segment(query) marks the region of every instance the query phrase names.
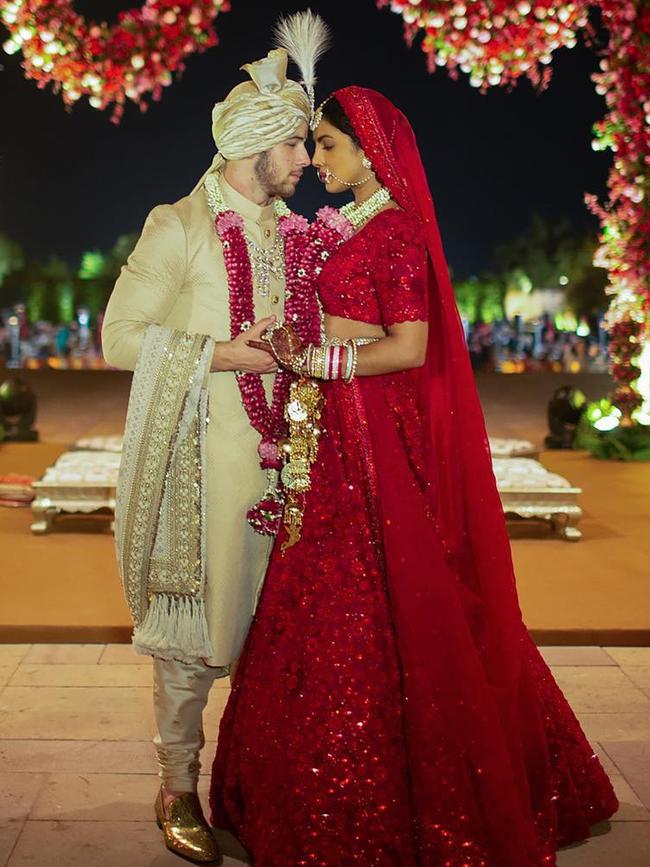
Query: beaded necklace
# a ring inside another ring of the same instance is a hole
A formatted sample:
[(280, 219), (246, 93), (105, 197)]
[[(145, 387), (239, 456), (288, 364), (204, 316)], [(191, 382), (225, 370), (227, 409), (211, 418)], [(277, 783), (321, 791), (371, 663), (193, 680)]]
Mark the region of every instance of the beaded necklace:
[(388, 189), (382, 186), (362, 204), (358, 205), (353, 201), (345, 205), (340, 208), (340, 213), (351, 223), (355, 230), (360, 228), (380, 211), (391, 199), (391, 195)]
[[(245, 239), (252, 268), (253, 284), (261, 298), (269, 295), (271, 275), (280, 281), (285, 277), (284, 265), (284, 244), (283, 239), (277, 231), (278, 220), (282, 217), (287, 217), (292, 213), (282, 199), (276, 199), (273, 204), (276, 227), (276, 240), (270, 249), (262, 248), (244, 232)], [(209, 175), (205, 182), (205, 187), (208, 203), (213, 215), (227, 211), (220, 185), (215, 175)]]

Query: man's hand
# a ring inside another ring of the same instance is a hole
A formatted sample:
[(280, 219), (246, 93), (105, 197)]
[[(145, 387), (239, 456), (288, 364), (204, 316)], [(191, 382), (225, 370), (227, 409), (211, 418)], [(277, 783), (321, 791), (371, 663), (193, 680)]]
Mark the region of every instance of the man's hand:
[(276, 321), (276, 316), (269, 316), (257, 322), (249, 329), (230, 341), (218, 342), (215, 345), (211, 367), (211, 371), (239, 371), (258, 374), (274, 372), (278, 369), (276, 362), (268, 352), (248, 345), (248, 341), (258, 342), (264, 330)]

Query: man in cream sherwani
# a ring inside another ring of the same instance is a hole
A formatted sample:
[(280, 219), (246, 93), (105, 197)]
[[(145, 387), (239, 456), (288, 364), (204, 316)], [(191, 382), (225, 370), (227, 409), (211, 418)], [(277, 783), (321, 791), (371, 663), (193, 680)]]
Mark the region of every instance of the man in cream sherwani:
[[(231, 341), (230, 335), (229, 290), (222, 246), (215, 229), (204, 186), (207, 177), (217, 182), (224, 204), (243, 217), (245, 237), (257, 248), (256, 257), (272, 259), (278, 237), (274, 199), (291, 196), (309, 159), (305, 146), (310, 114), (309, 98), (301, 86), (286, 78), (287, 54), (277, 48), (261, 61), (243, 66), (252, 79), (239, 85), (213, 110), (213, 133), (219, 154), (192, 194), (171, 205), (159, 205), (149, 214), (137, 245), (119, 277), (107, 307), (103, 329), (103, 351), (109, 365), (130, 370), (148, 363), (141, 356), (149, 326), (162, 326), (162, 333), (187, 341), (194, 335), (206, 335), (201, 351), (210, 353), (205, 379), (210, 414), (206, 415), (204, 479), (205, 489), (205, 585), (203, 603), (211, 656), (205, 659), (155, 650), (143, 639), (138, 647), (138, 629), (133, 640), (140, 651), (154, 654), (154, 701), (158, 734), (155, 739), (162, 785), (155, 807), (168, 849), (197, 862), (213, 862), (221, 859), (196, 795), (200, 750), (203, 745), (202, 715), (213, 679), (226, 675), (238, 658), (250, 623), (270, 552), (272, 537), (255, 534), (245, 519), (248, 509), (261, 498), (268, 480), (258, 458), (259, 433), (253, 429), (242, 403), (235, 371), (261, 373), (270, 398), (275, 372), (268, 354), (247, 346), (276, 318), (283, 318), (284, 274), (276, 266), (266, 269), (264, 286), (254, 285), (256, 324)], [(174, 605), (174, 592), (165, 596), (167, 610)], [(172, 388), (174, 373), (161, 368)], [(144, 468), (139, 485), (149, 482)], [(140, 490), (131, 493), (131, 502), (136, 503)], [(145, 605), (155, 597), (144, 591)]]

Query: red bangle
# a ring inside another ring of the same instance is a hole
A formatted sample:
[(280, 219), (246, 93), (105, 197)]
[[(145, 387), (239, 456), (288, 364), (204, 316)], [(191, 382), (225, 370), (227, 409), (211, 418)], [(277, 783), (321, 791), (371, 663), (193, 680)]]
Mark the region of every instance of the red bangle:
[(340, 346), (336, 345), (332, 347), (333, 364), (332, 365), (332, 379), (340, 379)]

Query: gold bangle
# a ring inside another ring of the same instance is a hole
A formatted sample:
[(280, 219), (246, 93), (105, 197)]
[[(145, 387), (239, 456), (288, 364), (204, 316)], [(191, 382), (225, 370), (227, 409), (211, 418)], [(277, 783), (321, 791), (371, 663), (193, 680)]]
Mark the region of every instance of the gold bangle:
[(302, 375), (305, 371), (306, 358), (307, 358), (309, 347), (303, 349), (298, 353), (292, 357), (288, 365), (290, 369), (298, 375)]
[(311, 345), (310, 353), (309, 353), (307, 361), (307, 373), (310, 378), (315, 378), (315, 374), (317, 362), (318, 345)]
[(321, 379), (321, 380), (325, 378), (325, 370), (326, 348), (326, 344), (318, 348), (317, 362), (316, 367), (315, 373), (315, 377)]

